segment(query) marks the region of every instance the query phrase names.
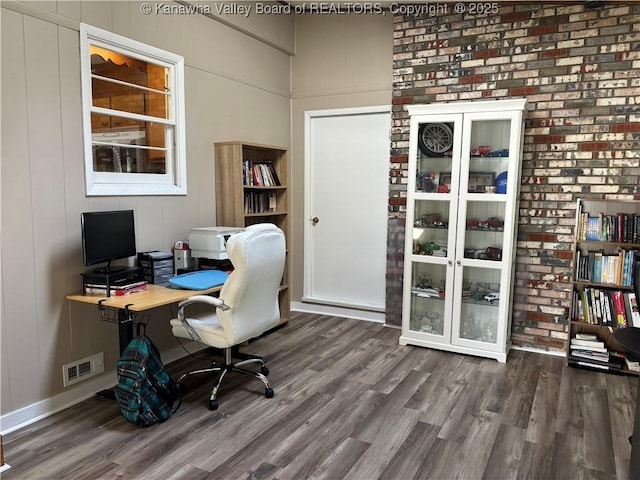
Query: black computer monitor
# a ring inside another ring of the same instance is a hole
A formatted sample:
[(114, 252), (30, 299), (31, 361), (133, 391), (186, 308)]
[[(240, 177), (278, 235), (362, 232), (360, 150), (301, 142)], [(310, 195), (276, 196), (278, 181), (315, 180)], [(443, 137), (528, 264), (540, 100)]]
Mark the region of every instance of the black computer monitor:
[(111, 267), (111, 261), (136, 255), (136, 248), (134, 214), (133, 210), (123, 210), (119, 211), (83, 212), (81, 217), (83, 260), (86, 267), (106, 262), (106, 267), (95, 270), (96, 273), (112, 273), (118, 270)]

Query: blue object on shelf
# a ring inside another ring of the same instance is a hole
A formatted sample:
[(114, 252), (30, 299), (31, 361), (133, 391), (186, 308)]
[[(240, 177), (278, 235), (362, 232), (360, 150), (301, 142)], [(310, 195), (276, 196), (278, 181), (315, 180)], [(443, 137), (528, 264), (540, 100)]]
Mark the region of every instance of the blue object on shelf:
[(224, 284), (229, 274), (220, 270), (198, 270), (173, 277), (169, 281), (169, 285), (174, 288), (178, 288), (194, 290), (204, 290)]
[(507, 172), (505, 171), (501, 173), (496, 177), (496, 193), (501, 194), (506, 194), (507, 188)]

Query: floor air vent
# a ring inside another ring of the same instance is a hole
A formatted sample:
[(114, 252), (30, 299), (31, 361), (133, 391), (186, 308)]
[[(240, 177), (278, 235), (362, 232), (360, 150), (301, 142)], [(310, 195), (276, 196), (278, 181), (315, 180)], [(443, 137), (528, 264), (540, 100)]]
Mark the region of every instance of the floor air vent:
[(64, 387), (71, 385), (83, 380), (104, 372), (104, 361), (103, 352), (102, 352), (80, 360), (63, 365), (63, 381)]

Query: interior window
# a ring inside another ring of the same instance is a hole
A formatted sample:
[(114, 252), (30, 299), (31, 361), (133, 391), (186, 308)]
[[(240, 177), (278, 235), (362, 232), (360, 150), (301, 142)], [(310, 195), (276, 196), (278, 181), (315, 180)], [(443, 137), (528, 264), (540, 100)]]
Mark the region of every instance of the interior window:
[(83, 113), (84, 119), (86, 195), (133, 195), (186, 194), (186, 173), (185, 156), (183, 58), (179, 56), (82, 23), (81, 28)]

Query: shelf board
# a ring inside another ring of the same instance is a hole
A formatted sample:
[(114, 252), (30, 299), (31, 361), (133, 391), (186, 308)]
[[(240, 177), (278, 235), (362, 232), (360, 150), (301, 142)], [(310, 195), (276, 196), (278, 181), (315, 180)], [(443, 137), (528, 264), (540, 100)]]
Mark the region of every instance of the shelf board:
[(274, 190), (285, 190), (288, 188), (287, 187), (283, 185), (273, 186), (255, 186), (243, 185), (243, 189), (248, 190), (261, 190), (265, 191)]
[(576, 240), (576, 243), (585, 247), (590, 246), (603, 246), (622, 247), (626, 247), (629, 249), (640, 249), (640, 244), (636, 243), (623, 242), (619, 242), (600, 240)]
[(260, 217), (279, 216), (283, 216), (287, 215), (287, 214), (286, 210), (285, 212), (269, 212), (249, 213), (245, 213), (244, 216), (247, 217)]
[(576, 279), (573, 283), (575, 285), (591, 287), (597, 287), (611, 289), (615, 289), (629, 291), (633, 291), (633, 286), (624, 286), (616, 284), (606, 283), (602, 283), (594, 282), (586, 280), (580, 280)]

